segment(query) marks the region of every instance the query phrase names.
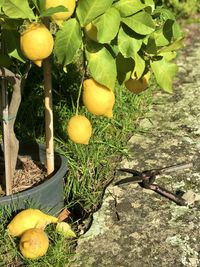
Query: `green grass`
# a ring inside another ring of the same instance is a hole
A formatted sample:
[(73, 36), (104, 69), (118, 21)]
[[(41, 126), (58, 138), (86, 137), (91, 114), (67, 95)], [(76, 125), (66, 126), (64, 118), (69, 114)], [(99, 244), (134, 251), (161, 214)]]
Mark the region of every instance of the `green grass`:
[[(75, 69), (72, 72), (65, 75), (60, 75), (58, 71), (54, 71), (54, 119), (55, 145), (58, 150), (68, 158), (69, 171), (65, 187), (65, 206), (70, 209), (74, 215), (74, 220), (78, 220), (82, 217), (96, 210), (100, 205), (105, 187), (113, 178), (115, 168), (117, 163), (122, 155), (129, 156), (127, 143), (128, 137), (132, 136), (137, 130), (137, 126), (139, 121), (144, 115), (152, 101), (152, 91), (153, 85), (146, 91), (140, 95), (135, 95), (129, 92), (124, 88), (117, 85), (115, 89), (116, 101), (114, 108), (114, 118), (110, 119), (102, 117), (98, 117), (88, 113), (84, 106), (80, 103), (79, 113), (84, 114), (90, 119), (93, 129), (93, 133), (89, 146), (75, 144), (68, 139), (66, 132), (66, 124), (68, 120), (75, 112), (77, 93), (79, 86), (80, 78)], [(0, 231), (0, 266), (29, 266), (34, 267), (53, 266), (57, 267), (67, 265), (73, 253), (70, 242), (55, 233), (53, 226), (46, 228), (50, 238), (50, 246), (47, 255), (36, 261), (29, 261), (21, 256), (18, 250), (18, 239), (11, 239), (5, 230), (7, 224), (11, 217), (11, 211), (8, 210), (1, 218)], [(43, 90), (39, 83), (42, 82), (42, 75), (35, 67), (31, 73), (24, 92), (23, 100), (17, 120), (16, 127), (16, 132), (19, 139), (25, 141), (33, 141), (44, 142), (44, 129)]]

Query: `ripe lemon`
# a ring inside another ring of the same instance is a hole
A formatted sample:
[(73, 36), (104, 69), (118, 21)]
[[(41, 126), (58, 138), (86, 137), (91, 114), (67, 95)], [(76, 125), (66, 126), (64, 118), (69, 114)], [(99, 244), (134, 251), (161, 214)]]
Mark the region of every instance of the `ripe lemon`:
[(90, 122), (85, 116), (81, 115), (76, 115), (72, 117), (71, 117), (67, 124), (67, 132), (70, 139), (74, 142), (80, 144), (88, 144), (89, 142), (89, 140), (92, 134), (92, 127)]
[(52, 36), (50, 32), (45, 26), (44, 24), (32, 23), (26, 29), (26, 30), (21, 33), (20, 40), (20, 45), (22, 53), (29, 59), (33, 61), (34, 63), (40, 67), (41, 67), (42, 63), (42, 60), (46, 58), (52, 53), (53, 49), (54, 41)]
[(52, 20), (56, 22), (56, 24), (60, 25), (64, 22), (63, 21), (71, 17), (75, 9), (76, 3), (76, 1), (74, 0), (46, 0), (45, 9), (52, 8), (50, 7), (55, 7), (61, 5), (67, 8), (69, 10), (65, 12), (59, 12), (55, 13), (51, 16)]
[(136, 94), (138, 94), (145, 90), (148, 86), (148, 82), (150, 77), (150, 72), (149, 72), (146, 74), (141, 78), (137, 80), (135, 79), (130, 79), (125, 82), (125, 85), (128, 90)]
[(87, 24), (84, 28), (84, 31), (87, 36), (92, 40), (96, 42), (97, 42), (97, 29), (95, 25), (91, 23)]
[(86, 107), (88, 111), (95, 115), (102, 115), (112, 119), (113, 115), (113, 111), (112, 111), (115, 101), (115, 96), (113, 92), (113, 91), (102, 85), (98, 83), (93, 79), (88, 79), (83, 82), (83, 102)]
[(49, 246), (49, 239), (47, 235), (43, 230), (35, 228), (31, 228), (31, 229), (26, 230), (23, 234), (20, 240), (19, 247), (20, 250), (22, 254), (25, 258), (34, 259), (36, 259), (46, 254), (47, 251)]

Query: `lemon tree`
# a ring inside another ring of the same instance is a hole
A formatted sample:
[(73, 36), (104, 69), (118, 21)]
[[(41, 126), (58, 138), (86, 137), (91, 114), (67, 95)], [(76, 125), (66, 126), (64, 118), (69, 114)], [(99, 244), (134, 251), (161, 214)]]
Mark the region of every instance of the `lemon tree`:
[[(151, 0), (120, 0), (116, 1), (112, 0), (81, 0), (77, 1), (73, 0), (68, 1), (60, 0), (55, 1), (45, 0), (24, 1), (14, 0), (6, 1), (0, 0), (1, 16), (0, 24), (2, 29), (1, 35), (7, 44), (8, 48), (5, 54), (10, 57), (14, 57), (23, 62), (27, 60), (21, 54), (19, 43), (19, 35), (18, 28), (26, 21), (40, 21), (46, 17), (50, 17), (52, 21), (60, 20), (59, 25), (54, 32), (55, 43), (53, 52), (54, 62), (60, 64), (65, 67), (73, 61), (78, 51), (82, 50), (86, 56), (88, 70), (91, 76), (98, 82), (113, 90), (116, 81), (123, 83), (130, 78), (139, 79), (142, 77), (146, 69), (151, 69), (155, 75), (158, 83), (165, 91), (172, 92), (172, 81), (177, 71), (177, 67), (171, 61), (175, 51), (182, 46), (182, 34), (179, 26), (174, 16), (169, 10), (165, 9), (161, 6), (155, 6), (155, 1)], [(127, 59), (131, 68), (127, 75), (125, 66), (123, 74), (122, 66), (127, 64)], [(120, 63), (118, 59), (120, 56)]]
[[(153, 73), (160, 87), (167, 92), (172, 92), (172, 85), (173, 79), (177, 72), (177, 67), (173, 60), (176, 56), (176, 51), (182, 47), (183, 38), (181, 30), (174, 15), (169, 10), (155, 4), (159, 1), (147, 0), (54, 0), (0, 0), (0, 77), (3, 77), (2, 84), (6, 95), (6, 79), (13, 88), (12, 100), (8, 103), (4, 103), (3, 108), (4, 133), (5, 151), (11, 166), (7, 168), (8, 177), (12, 177), (13, 170), (16, 164), (18, 144), (14, 131), (14, 124), (21, 99), (21, 92), (28, 73), (34, 63), (44, 69), (44, 82), (46, 118), (47, 131), (46, 132), (48, 157), (53, 165), (53, 119), (51, 94), (52, 90), (51, 77), (52, 67), (56, 63), (65, 72), (77, 58), (77, 54), (81, 55), (83, 70), (83, 80), (90, 82), (83, 94), (83, 101), (88, 109), (92, 114), (112, 117), (112, 108), (115, 102), (114, 89), (116, 83), (123, 84), (132, 92), (138, 93), (145, 89), (148, 84), (147, 73)], [(106, 110), (100, 112), (96, 110), (96, 106), (101, 106), (101, 103), (92, 107), (95, 94), (99, 95)], [(88, 139), (78, 143), (88, 143), (91, 131), (88, 125)], [(53, 170), (48, 161), (50, 174)], [(19, 73), (19, 65), (24, 67)], [(108, 98), (109, 105), (107, 106), (105, 98)], [(6, 132), (10, 134), (7, 142)], [(82, 130), (85, 136), (84, 125)]]

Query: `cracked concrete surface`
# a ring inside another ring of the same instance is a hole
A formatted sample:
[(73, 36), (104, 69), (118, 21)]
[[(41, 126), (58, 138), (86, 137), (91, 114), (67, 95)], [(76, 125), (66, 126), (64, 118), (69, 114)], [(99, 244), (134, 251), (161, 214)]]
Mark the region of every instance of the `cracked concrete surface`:
[[(130, 157), (122, 160), (118, 167), (134, 168), (140, 170), (149, 169), (172, 165), (184, 162), (190, 162), (194, 164), (193, 168), (166, 175), (158, 176), (157, 183), (174, 192), (178, 190), (185, 192), (189, 205), (185, 206), (178, 206), (165, 198), (149, 190), (143, 189), (138, 184), (124, 184), (119, 186), (109, 185), (105, 193), (102, 207), (95, 213), (92, 225), (88, 232), (79, 239), (73, 263), (69, 263), (71, 267), (158, 267), (196, 267), (200, 266), (200, 29), (199, 25), (190, 25), (187, 32), (193, 34), (188, 39), (187, 44), (178, 59), (179, 72), (174, 85), (174, 94), (170, 95), (162, 92), (156, 92), (154, 103), (144, 119), (140, 122), (140, 132), (132, 137), (129, 141), (130, 151)], [(126, 174), (118, 173), (115, 181), (124, 178)]]

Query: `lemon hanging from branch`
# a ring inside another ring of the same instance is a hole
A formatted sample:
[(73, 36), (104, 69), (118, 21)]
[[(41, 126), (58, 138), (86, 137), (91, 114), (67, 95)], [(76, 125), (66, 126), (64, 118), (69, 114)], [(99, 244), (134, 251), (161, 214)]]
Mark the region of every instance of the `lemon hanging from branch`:
[(125, 85), (128, 90), (136, 94), (138, 94), (142, 92), (147, 89), (147, 88), (149, 84), (150, 72), (147, 72), (144, 76), (139, 79), (133, 79), (131, 78), (125, 82)]
[(75, 9), (76, 3), (76, 1), (74, 0), (46, 0), (45, 7), (45, 9), (52, 8), (50, 7), (55, 7), (61, 5), (67, 8), (68, 11), (64, 12), (60, 12), (54, 13), (51, 17), (52, 20), (55, 21), (56, 24), (60, 26), (66, 20), (71, 17)]
[(83, 144), (87, 145), (89, 142), (90, 138), (92, 134), (92, 127), (90, 122), (85, 116), (81, 115), (75, 115), (71, 117), (67, 124), (67, 132), (70, 139), (74, 142), (79, 144)]
[(112, 119), (113, 115), (113, 111), (112, 111), (115, 101), (115, 96), (113, 92), (113, 91), (102, 85), (98, 83), (93, 79), (88, 79), (83, 82), (83, 102), (86, 107), (88, 111), (95, 115), (102, 115)]
[(43, 59), (47, 58), (51, 53), (52, 53), (54, 44), (54, 40), (50, 32), (44, 24), (38, 23), (30, 23), (22, 33), (21, 31), (20, 42), (20, 47), (23, 54), (29, 59), (34, 62), (37, 66), (41, 67)]
[(87, 24), (84, 28), (84, 31), (88, 38), (96, 42), (97, 42), (97, 29), (95, 25), (90, 22), (91, 23)]

